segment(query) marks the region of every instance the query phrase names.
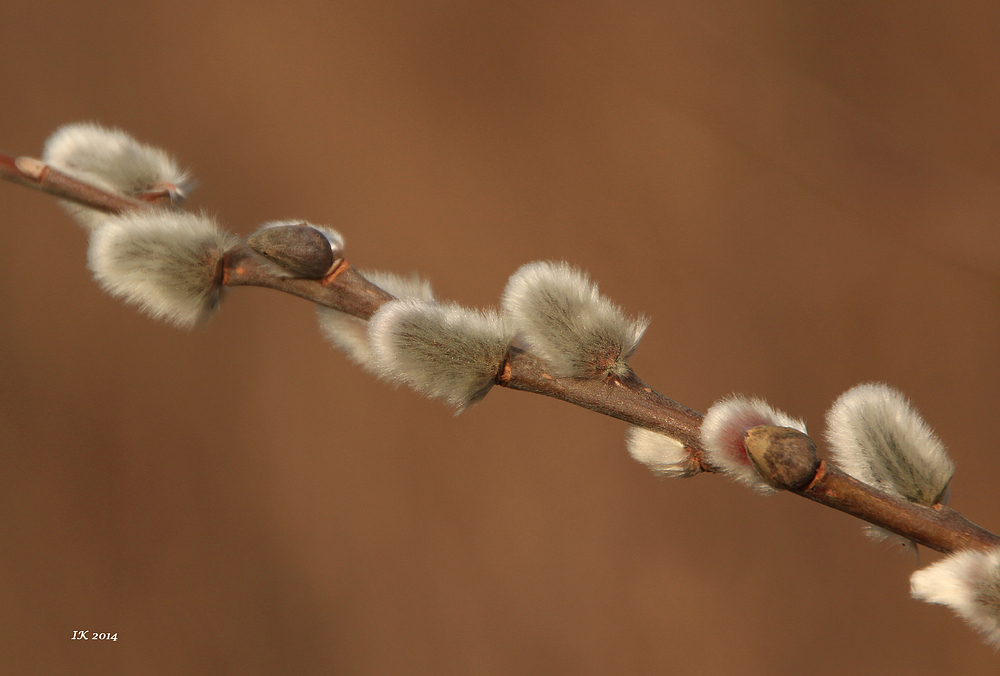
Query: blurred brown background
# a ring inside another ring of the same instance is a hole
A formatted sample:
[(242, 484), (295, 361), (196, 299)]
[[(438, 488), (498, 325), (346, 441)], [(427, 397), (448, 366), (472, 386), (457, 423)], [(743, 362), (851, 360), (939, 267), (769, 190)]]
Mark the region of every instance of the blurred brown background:
[[(300, 217), (342, 230), (356, 266), (428, 275), (440, 296), (479, 306), (495, 304), (509, 274), (531, 259), (564, 259), (584, 267), (619, 304), (654, 320), (632, 364), (647, 382), (698, 411), (732, 391), (759, 395), (805, 420), (820, 439), (825, 408), (858, 381), (884, 380), (908, 393), (949, 447), (958, 465), (951, 504), (987, 527), (1000, 528), (1000, 420), (1000, 6), (995, 2), (426, 2), (202, 2), (7, 3), (0, 14), (0, 148), (37, 155), (46, 136), (66, 121), (99, 120), (171, 150), (202, 182), (192, 202), (244, 235), (269, 218)], [(261, 289), (236, 289), (208, 326), (188, 334), (156, 323), (100, 293), (85, 270), (86, 238), (46, 195), (0, 184), (0, 313), (0, 599), (0, 672), (12, 674), (996, 674), (1000, 659), (946, 610), (908, 599), (911, 559), (861, 537), (859, 522), (789, 495), (763, 499), (717, 476), (660, 481), (626, 455), (623, 423), (532, 395), (499, 390), (457, 418), (444, 406), (372, 379), (322, 342), (308, 303)], [(118, 633), (118, 642), (72, 641), (73, 630)]]

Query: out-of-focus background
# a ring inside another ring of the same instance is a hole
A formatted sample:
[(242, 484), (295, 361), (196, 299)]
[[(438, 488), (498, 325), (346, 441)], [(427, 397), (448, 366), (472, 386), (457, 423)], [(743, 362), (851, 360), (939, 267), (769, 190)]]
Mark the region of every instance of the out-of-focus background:
[[(267, 219), (298, 217), (341, 230), (355, 266), (429, 276), (440, 296), (475, 306), (495, 305), (509, 274), (532, 259), (564, 259), (585, 268), (615, 302), (654, 320), (632, 364), (647, 383), (699, 411), (731, 392), (758, 395), (804, 419), (819, 440), (827, 405), (856, 382), (886, 381), (907, 393), (947, 444), (957, 464), (951, 504), (985, 527), (1000, 528), (1000, 233), (1000, 6), (995, 2), (378, 2), (226, 3), (202, 0), (166, 3), (64, 2), (7, 3), (0, 21), (0, 148), (34, 156), (58, 125), (87, 119), (119, 127), (173, 152), (201, 181), (192, 203), (244, 236)], [(622, 423), (552, 400), (499, 389), (457, 418), (445, 406), (375, 380), (322, 342), (309, 303), (266, 290), (235, 289), (206, 327), (187, 333), (152, 321), (98, 291), (85, 270), (86, 237), (46, 195), (0, 183), (0, 459), (0, 671), (31, 674), (996, 674), (998, 656), (946, 610), (908, 599), (913, 559), (863, 537), (855, 520), (786, 494), (764, 499), (718, 476), (659, 480), (627, 456)], [(75, 630), (117, 633), (117, 642), (71, 640)]]

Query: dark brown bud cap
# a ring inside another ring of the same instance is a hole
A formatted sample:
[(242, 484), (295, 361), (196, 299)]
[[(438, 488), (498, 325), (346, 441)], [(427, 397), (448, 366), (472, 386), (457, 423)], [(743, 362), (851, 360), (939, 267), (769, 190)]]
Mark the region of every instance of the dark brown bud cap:
[(319, 230), (305, 223), (268, 226), (258, 231), (247, 238), (247, 243), (253, 250), (271, 260), (297, 276), (308, 279), (322, 279), (342, 256), (338, 246), (335, 250), (329, 239)]
[(819, 465), (815, 444), (806, 434), (793, 428), (763, 425), (749, 429), (744, 440), (748, 455), (755, 468), (764, 480), (775, 487), (791, 490), (801, 489), (810, 483), (814, 478)]

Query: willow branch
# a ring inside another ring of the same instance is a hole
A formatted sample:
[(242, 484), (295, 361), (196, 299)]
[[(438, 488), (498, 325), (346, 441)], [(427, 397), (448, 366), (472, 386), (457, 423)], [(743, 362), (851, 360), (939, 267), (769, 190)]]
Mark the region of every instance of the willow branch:
[[(782, 428), (755, 428), (748, 437), (746, 446), (759, 473), (772, 485), (848, 514), (942, 552), (999, 546), (1000, 538), (965, 519), (961, 514), (944, 506), (924, 507), (873, 489), (816, 458), (814, 443), (804, 434)], [(545, 361), (528, 352), (513, 347), (495, 382), (501, 386), (551, 397), (676, 438), (695, 456), (704, 471), (715, 471), (704, 462), (699, 432), (703, 415), (656, 392), (632, 373), (620, 378), (596, 379), (553, 377)], [(345, 260), (340, 260), (321, 276), (313, 278), (290, 274), (289, 269), (260, 254), (254, 247), (245, 241), (225, 254), (220, 277), (225, 286), (257, 286), (277, 290), (367, 320), (384, 304), (395, 298), (363, 277)], [(159, 208), (153, 203), (112, 194), (76, 180), (32, 158), (15, 158), (0, 152), (0, 178), (113, 214)]]
[(15, 158), (0, 151), (0, 177), (17, 184), (36, 189), (54, 196), (109, 213), (116, 214), (151, 207), (149, 202), (110, 193), (75, 179), (57, 170), (37, 159), (23, 156)]
[(969, 521), (958, 512), (942, 505), (927, 507), (881, 492), (853, 478), (817, 457), (815, 444), (806, 434), (791, 428), (766, 426), (750, 429), (745, 440), (747, 451), (758, 472), (774, 486), (859, 518), (940, 552), (948, 553), (962, 549), (980, 549), (1000, 546), (999, 537)]

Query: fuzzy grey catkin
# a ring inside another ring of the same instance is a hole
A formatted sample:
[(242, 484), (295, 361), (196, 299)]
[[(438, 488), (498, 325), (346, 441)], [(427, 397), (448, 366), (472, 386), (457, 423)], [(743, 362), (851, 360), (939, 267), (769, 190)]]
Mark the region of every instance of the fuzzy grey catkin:
[(628, 450), (633, 459), (645, 465), (655, 474), (674, 478), (693, 476), (701, 471), (699, 464), (682, 442), (669, 436), (643, 428), (634, 426), (629, 428), (626, 439)]
[(584, 273), (564, 262), (539, 261), (524, 265), (512, 275), (503, 294), (502, 306), (534, 353), (548, 362), (554, 375), (591, 378), (627, 375), (630, 371), (627, 361), (636, 348), (649, 322), (642, 316), (632, 320), (616, 305), (599, 293), (598, 288)]
[(839, 397), (827, 414), (827, 437), (836, 463), (848, 474), (867, 484), (925, 506), (933, 505), (943, 499), (955, 468), (941, 442), (922, 418), (899, 391), (879, 382), (855, 386)]
[(429, 396), (443, 399), (461, 410), (485, 396), (494, 383), (508, 354), (514, 330), (504, 317), (496, 312), (471, 310), (452, 303), (442, 304), (412, 299), (403, 299), (385, 303), (369, 321), (368, 340), (372, 365), (379, 375), (389, 380), (405, 383)]
[(239, 242), (235, 237), (219, 229), (211, 219), (205, 216), (160, 210), (107, 218), (103, 225), (92, 233), (88, 256), (88, 265), (95, 278), (108, 293), (134, 305), (153, 318), (162, 319), (182, 327), (190, 327), (203, 320), (216, 308), (219, 296), (219, 263), (224, 253)]
[[(371, 351), (368, 345), (368, 321), (347, 314), (333, 309), (320, 306), (316, 312), (322, 335), (339, 349), (345, 352), (350, 360), (368, 370), (373, 370)], [(375, 271), (358, 271), (367, 279), (400, 300), (406, 298), (433, 302), (434, 296), (430, 283), (415, 274), (405, 277), (391, 273)]]
[(984, 636), (987, 643), (996, 649), (1000, 649), (1000, 547), (986, 550), (968, 550), (956, 552), (923, 569), (914, 572), (911, 577), (911, 594), (913, 598), (934, 604), (945, 605)]
[[(73, 123), (59, 128), (46, 141), (42, 155), (43, 162), (74, 178), (115, 194), (133, 196), (152, 191), (165, 191), (175, 201), (184, 197), (190, 186), (190, 178), (165, 151), (139, 142), (121, 130), (105, 128), (93, 123)], [(108, 216), (104, 212), (63, 200), (59, 202), (84, 228), (93, 229), (100, 226)]]
[[(928, 507), (945, 501), (954, 467), (941, 442), (900, 391), (880, 383), (857, 385), (841, 395), (828, 412), (826, 437), (835, 463), (851, 476), (878, 489)], [(871, 538), (896, 542), (916, 553), (916, 543), (874, 526), (866, 526), (865, 531)]]
[(772, 407), (761, 399), (733, 395), (717, 402), (709, 409), (701, 426), (700, 432), (706, 460), (729, 477), (763, 494), (775, 493), (776, 489), (766, 482), (755, 469), (747, 453), (744, 438), (748, 430), (760, 425), (767, 425), (793, 428), (805, 433), (805, 424)]

